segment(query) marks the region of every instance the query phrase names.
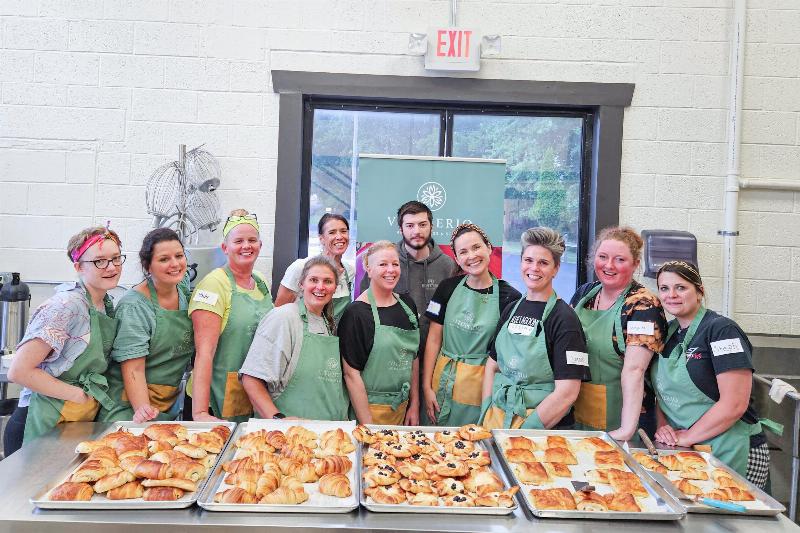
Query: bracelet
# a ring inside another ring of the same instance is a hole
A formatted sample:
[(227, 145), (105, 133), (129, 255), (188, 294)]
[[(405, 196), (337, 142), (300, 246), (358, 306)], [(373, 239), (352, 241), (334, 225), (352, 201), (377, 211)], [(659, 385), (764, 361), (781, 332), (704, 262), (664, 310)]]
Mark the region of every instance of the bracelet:
[(274, 414), (273, 413), (272, 419), (282, 419), (286, 418), (286, 415), (279, 411)]

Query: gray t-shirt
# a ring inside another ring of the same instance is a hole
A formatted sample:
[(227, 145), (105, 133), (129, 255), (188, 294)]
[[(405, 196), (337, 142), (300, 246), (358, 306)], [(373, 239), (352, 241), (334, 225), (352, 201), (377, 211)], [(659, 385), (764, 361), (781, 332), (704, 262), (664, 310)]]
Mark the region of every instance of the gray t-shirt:
[[(148, 356), (150, 349), (150, 342), (156, 326), (154, 309), (150, 299), (134, 289), (130, 289), (121, 297), (115, 312), (115, 317), (119, 322), (117, 333), (111, 354), (111, 360), (119, 362)], [(188, 293), (184, 290), (179, 290), (179, 310), (188, 310)]]
[[(273, 400), (278, 398), (289, 382), (296, 368), (302, 347), (303, 325), (297, 302), (292, 302), (273, 309), (263, 317), (259, 324), (240, 373), (255, 377), (264, 381)], [(325, 335), (329, 335), (324, 318), (307, 313), (310, 333)]]

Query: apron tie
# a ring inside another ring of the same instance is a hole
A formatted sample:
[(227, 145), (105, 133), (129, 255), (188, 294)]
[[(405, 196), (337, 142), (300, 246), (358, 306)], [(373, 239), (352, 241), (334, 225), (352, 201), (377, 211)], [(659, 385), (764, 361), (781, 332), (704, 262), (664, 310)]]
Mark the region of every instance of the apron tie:
[(442, 371), (437, 392), (436, 398), (440, 408), (438, 418), (445, 419), (450, 415), (453, 399), (453, 395), (456, 378), (457, 367), (458, 363), (464, 363), (472, 365), (480, 365), (489, 356), (486, 354), (469, 354), (461, 355), (446, 353), (443, 349), (439, 356), (446, 358), (447, 361)]
[(81, 386), (85, 393), (97, 400), (104, 408), (109, 410), (115, 408), (116, 402), (110, 398), (106, 392), (109, 388), (107, 380), (104, 375), (93, 372), (90, 372), (79, 375), (77, 383)]
[(506, 382), (500, 385), (493, 395), (493, 403), (504, 411), (504, 415), (503, 428), (510, 428), (513, 418), (515, 414), (522, 418), (526, 418), (527, 410), (523, 398), (523, 388), (515, 383)]
[(402, 386), (400, 392), (394, 395), (395, 397), (391, 404), (392, 410), (396, 411), (398, 409), (399, 405), (408, 400), (410, 392), (410, 382), (405, 382)]

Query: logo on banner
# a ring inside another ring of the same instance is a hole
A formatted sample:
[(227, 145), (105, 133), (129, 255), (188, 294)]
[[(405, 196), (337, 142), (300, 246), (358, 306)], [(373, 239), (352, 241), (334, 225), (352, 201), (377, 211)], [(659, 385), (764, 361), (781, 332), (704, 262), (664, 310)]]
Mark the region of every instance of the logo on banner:
[(417, 200), (426, 205), (433, 211), (437, 211), (445, 205), (447, 197), (445, 188), (440, 183), (433, 181), (428, 181), (430, 182), (423, 183), (418, 190), (417, 196)]

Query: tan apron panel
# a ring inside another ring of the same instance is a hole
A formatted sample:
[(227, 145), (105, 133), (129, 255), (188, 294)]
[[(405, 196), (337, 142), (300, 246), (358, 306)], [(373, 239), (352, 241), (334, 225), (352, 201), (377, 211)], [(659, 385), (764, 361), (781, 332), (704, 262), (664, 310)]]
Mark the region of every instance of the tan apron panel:
[(389, 425), (402, 425), (404, 422), (408, 401), (401, 403), (396, 411), (391, 408), (391, 405), (385, 404), (369, 404), (369, 408), (372, 416), (372, 424)]
[(253, 412), (253, 408), (245, 391), (238, 378), (238, 372), (228, 372), (227, 375), (222, 413), (222, 417), (226, 418), (246, 415)]
[(601, 384), (594, 384), (585, 382), (581, 384), (580, 393), (574, 405), (574, 416), (577, 423), (584, 424), (600, 430), (605, 430), (606, 420), (606, 408), (607, 404), (606, 397), (606, 386)]

